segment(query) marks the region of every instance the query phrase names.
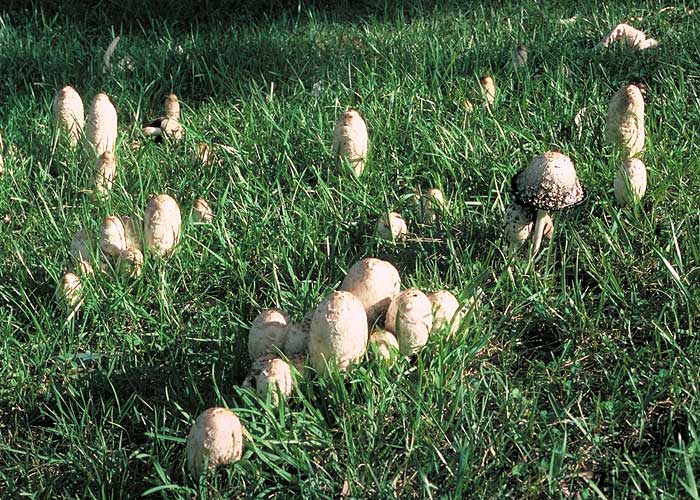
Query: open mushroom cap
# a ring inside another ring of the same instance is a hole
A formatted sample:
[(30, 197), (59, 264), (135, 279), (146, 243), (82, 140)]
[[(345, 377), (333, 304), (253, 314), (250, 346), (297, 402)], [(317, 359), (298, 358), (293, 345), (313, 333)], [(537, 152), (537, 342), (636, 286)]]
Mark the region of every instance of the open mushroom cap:
[(525, 169), (513, 177), (511, 187), (514, 198), (519, 205), (549, 211), (556, 211), (574, 207), (584, 202), (586, 198), (586, 191), (579, 182), (574, 165), (569, 157), (559, 152), (550, 151), (534, 158)]

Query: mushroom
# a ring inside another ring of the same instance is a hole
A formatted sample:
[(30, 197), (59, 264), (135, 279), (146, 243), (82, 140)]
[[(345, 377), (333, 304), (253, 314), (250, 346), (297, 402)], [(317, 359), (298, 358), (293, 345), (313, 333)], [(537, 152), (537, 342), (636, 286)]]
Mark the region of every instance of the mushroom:
[(439, 189), (433, 188), (421, 196), (421, 219), (424, 224), (429, 224), (435, 222), (439, 213), (442, 213), (445, 209), (445, 199), (443, 194)]
[(511, 62), (513, 67), (517, 68), (521, 67), (525, 67), (527, 63), (528, 52), (526, 46), (523, 44), (518, 44), (514, 50), (512, 54)]
[(427, 296), (432, 305), (433, 315), (433, 319), (431, 333), (439, 330), (451, 323), (450, 333), (454, 333), (458, 330), (465, 313), (464, 308), (460, 309), (460, 304), (454, 295), (450, 292), (446, 290), (439, 290)]
[(95, 193), (101, 196), (106, 196), (112, 188), (116, 167), (116, 161), (114, 153), (108, 150), (102, 153), (96, 160), (94, 183)]
[(365, 353), (368, 340), (367, 317), (362, 303), (354, 294), (343, 291), (334, 291), (323, 301), (319, 305), (313, 315), (309, 337), (308, 351), (310, 364), (319, 374), (325, 374), (334, 367), (341, 371), (346, 369), (351, 364), (359, 360)]
[(399, 344), (395, 336), (390, 332), (386, 330), (378, 328), (375, 328), (369, 337), (369, 345), (382, 359), (389, 360), (395, 359), (399, 351)]
[(94, 270), (90, 262), (81, 260), (75, 263), (74, 270), (75, 274), (82, 276), (89, 276), (94, 274)]
[(524, 207), (511, 200), (505, 211), (503, 224), (505, 237), (511, 251), (515, 252), (520, 249), (523, 245), (530, 237), (535, 216), (535, 210), (529, 207)]
[(308, 347), (308, 341), (311, 323), (315, 309), (310, 309), (304, 316), (301, 322), (296, 322), (291, 324), (287, 333), (283, 351), (287, 357), (291, 358), (298, 355), (307, 353)]
[[(517, 252), (530, 237), (536, 213), (533, 208), (520, 206), (516, 202), (512, 201), (506, 209), (503, 224), (505, 237), (512, 252)], [(544, 217), (544, 223), (543, 237), (547, 239), (551, 239), (553, 231), (553, 222), (550, 215), (546, 214)]]
[(55, 297), (59, 303), (69, 310), (77, 309), (82, 300), (82, 287), (80, 279), (77, 275), (71, 272), (67, 272), (62, 277), (56, 292)]
[(428, 297), (420, 290), (412, 288), (402, 292), (393, 299), (387, 311), (384, 325), (385, 329), (395, 334), (398, 340), (401, 354), (407, 356), (417, 352), (426, 344), (433, 324), (432, 311), (432, 304)]
[(152, 198), (148, 203), (144, 215), (144, 234), (145, 246), (151, 251), (157, 255), (164, 257), (171, 254), (180, 237), (181, 225), (181, 216), (179, 207), (177, 203), (173, 198), (166, 194), (162, 194)]
[(606, 142), (620, 150), (623, 158), (628, 158), (637, 154), (644, 148), (645, 136), (644, 113), (645, 106), (642, 92), (638, 86), (629, 84), (618, 90), (610, 101), (606, 121)]
[(333, 134), (332, 148), (334, 156), (342, 162), (348, 162), (352, 168), (355, 176), (359, 177), (362, 173), (364, 169), (368, 147), (368, 135), (365, 122), (359, 113), (353, 109), (348, 109), (336, 122)]
[(156, 136), (156, 143), (162, 143), (163, 135), (172, 139), (179, 140), (183, 138), (184, 134), (184, 130), (180, 122), (180, 104), (176, 94), (169, 94), (165, 99), (164, 103), (165, 115), (160, 117), (143, 127), (143, 132), (149, 136)]
[(289, 327), (289, 317), (287, 313), (280, 309), (272, 308), (263, 310), (254, 320), (249, 331), (248, 342), (248, 351), (251, 360), (256, 360), (265, 354), (274, 353), (283, 349), (285, 344)]
[(271, 393), (271, 402), (273, 406), (277, 406), (281, 399), (286, 399), (291, 395), (293, 388), (293, 380), (290, 365), (284, 360), (273, 354), (267, 354), (259, 358), (252, 364), (250, 373), (243, 383), (244, 388), (254, 389), (260, 397), (265, 397), (269, 390)]
[(209, 204), (206, 200), (202, 198), (198, 198), (194, 203), (193, 208), (193, 213), (194, 219), (198, 222), (211, 223), (213, 219), (213, 213)]
[(537, 210), (535, 219), (534, 230), (533, 255), (539, 251), (545, 227), (546, 217), (549, 211), (557, 211), (578, 206), (586, 200), (586, 192), (578, 180), (574, 165), (570, 158), (558, 152), (550, 151), (534, 158), (525, 169), (512, 178), (512, 193), (517, 204), (523, 207), (529, 207)]
[(647, 186), (647, 172), (644, 164), (639, 158), (628, 158), (620, 167), (614, 181), (614, 189), (616, 201), (621, 207), (638, 201), (644, 196)]
[(72, 147), (76, 146), (81, 136), (84, 125), (84, 109), (82, 100), (80, 96), (74, 88), (70, 86), (65, 86), (57, 92), (52, 102), (52, 117), (54, 125), (68, 138), (69, 143)]
[(93, 100), (87, 116), (86, 138), (90, 146), (91, 151), (96, 159), (105, 151), (114, 151), (116, 145), (117, 135), (117, 112), (106, 93), (98, 93)]
[(379, 316), (385, 314), (392, 300), (400, 291), (400, 277), (396, 268), (390, 262), (374, 258), (365, 258), (354, 263), (348, 271), (339, 289), (353, 294), (360, 300), (364, 307), (369, 325), (373, 324)]
[(391, 212), (382, 214), (377, 223), (376, 232), (380, 238), (391, 241), (404, 238), (407, 234), (407, 226), (405, 221), (398, 212)]
[(597, 47), (607, 47), (616, 41), (621, 39), (625, 41), (627, 48), (628, 48), (634, 51), (639, 51), (658, 46), (658, 42), (651, 38), (647, 38), (643, 32), (624, 23), (621, 23), (616, 26), (600, 41)]
[(128, 248), (120, 252), (117, 263), (117, 268), (119, 272), (136, 279), (141, 275), (144, 258), (142, 253), (139, 249), (133, 248)]
[(100, 247), (104, 254), (115, 258), (119, 256), (122, 251), (126, 249), (126, 240), (125, 229), (121, 219), (115, 216), (109, 216), (105, 218), (100, 230)]
[(492, 106), (495, 102), (496, 90), (494, 81), (492, 77), (487, 75), (480, 78), (481, 88), (482, 86), (482, 91), (488, 106)]
[(198, 416), (187, 438), (186, 451), (186, 457), (187, 469), (193, 477), (198, 478), (206, 468), (213, 469), (221, 465), (225, 465), (240, 459), (243, 451), (243, 428), (236, 414), (226, 408), (216, 407), (208, 409)]

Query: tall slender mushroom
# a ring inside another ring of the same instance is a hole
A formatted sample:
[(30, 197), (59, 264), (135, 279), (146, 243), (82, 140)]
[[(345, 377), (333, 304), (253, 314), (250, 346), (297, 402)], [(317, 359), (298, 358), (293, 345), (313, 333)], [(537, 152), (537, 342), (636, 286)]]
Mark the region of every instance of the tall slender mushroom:
[(579, 182), (574, 165), (569, 157), (558, 152), (550, 151), (534, 158), (525, 169), (513, 177), (511, 187), (516, 203), (524, 207), (529, 207), (537, 210), (535, 219), (533, 255), (539, 251), (545, 227), (546, 217), (549, 211), (557, 211), (578, 206), (586, 200), (586, 192)]

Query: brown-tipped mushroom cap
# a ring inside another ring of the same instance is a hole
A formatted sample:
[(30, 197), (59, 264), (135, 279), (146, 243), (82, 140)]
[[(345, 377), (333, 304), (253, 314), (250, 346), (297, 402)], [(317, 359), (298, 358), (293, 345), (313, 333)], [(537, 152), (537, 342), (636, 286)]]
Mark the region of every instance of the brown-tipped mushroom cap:
[(570, 158), (558, 152), (550, 151), (534, 158), (525, 169), (513, 177), (511, 186), (513, 195), (517, 203), (522, 206), (535, 208), (541, 210), (556, 211), (578, 206), (586, 200), (586, 192), (579, 182), (574, 165)]

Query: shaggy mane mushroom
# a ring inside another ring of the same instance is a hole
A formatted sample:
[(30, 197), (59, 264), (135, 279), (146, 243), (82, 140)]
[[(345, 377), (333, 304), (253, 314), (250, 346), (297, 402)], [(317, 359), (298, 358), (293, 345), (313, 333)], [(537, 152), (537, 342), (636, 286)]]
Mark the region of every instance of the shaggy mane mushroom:
[(514, 176), (511, 182), (512, 193), (516, 203), (524, 207), (529, 207), (537, 210), (535, 218), (533, 255), (539, 251), (545, 227), (546, 217), (550, 211), (558, 211), (575, 207), (585, 202), (587, 195), (586, 191), (580, 183), (577, 176), (574, 165), (570, 158), (558, 152), (550, 151), (534, 158), (526, 168)]

